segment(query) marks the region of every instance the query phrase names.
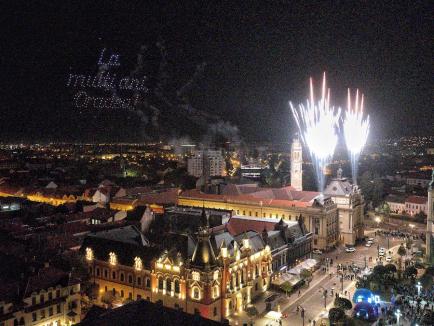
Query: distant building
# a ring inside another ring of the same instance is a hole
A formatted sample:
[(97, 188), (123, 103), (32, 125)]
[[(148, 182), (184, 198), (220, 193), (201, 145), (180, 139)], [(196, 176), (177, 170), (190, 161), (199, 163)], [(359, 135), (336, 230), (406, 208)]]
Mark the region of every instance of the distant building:
[(188, 159), (188, 173), (193, 176), (198, 177), (204, 176), (208, 177), (219, 176), (225, 176), (226, 174), (225, 160), (220, 150), (200, 150), (195, 152), (195, 153), (192, 157)]
[(245, 165), (241, 165), (241, 176), (245, 178), (252, 179), (258, 179), (261, 177), (262, 171), (263, 171), (265, 167), (263, 165), (259, 164), (247, 164)]
[(410, 196), (406, 198), (405, 203), (405, 210), (407, 214), (412, 216), (421, 212), (422, 212), (427, 215), (427, 197), (419, 196)]
[(362, 239), (364, 236), (364, 201), (360, 189), (356, 186), (352, 185), (348, 179), (342, 176), (342, 169), (338, 168), (337, 177), (333, 179), (324, 191), (324, 195), (329, 196), (337, 205), (339, 220), (339, 239), (346, 245), (355, 245), (356, 241)]
[(422, 173), (418, 174), (412, 174), (406, 177), (406, 184), (412, 186), (418, 186), (423, 188), (427, 188), (431, 180), (430, 179), (428, 174), (426, 173)]
[(394, 214), (403, 214), (403, 213), (405, 210), (405, 197), (401, 196), (392, 195), (388, 195), (385, 199), (385, 201), (388, 205), (390, 209), (390, 212)]
[(298, 191), (302, 191), (302, 161), (303, 163), (302, 154), (302, 145), (298, 137), (298, 135), (293, 141), (291, 148), (291, 185), (294, 189)]
[(428, 205), (427, 214), (427, 221), (426, 244), (426, 262), (430, 265), (434, 264), (434, 170), (432, 170), (432, 175), (431, 180), (428, 187), (428, 198), (427, 207)]

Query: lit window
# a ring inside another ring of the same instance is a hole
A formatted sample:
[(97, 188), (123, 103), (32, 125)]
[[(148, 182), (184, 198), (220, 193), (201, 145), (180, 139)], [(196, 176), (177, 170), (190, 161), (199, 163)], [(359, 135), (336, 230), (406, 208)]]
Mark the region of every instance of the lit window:
[(93, 260), (93, 253), (92, 249), (87, 247), (85, 250), (86, 258), (86, 260), (90, 260), (89, 261)]
[(114, 252), (110, 252), (109, 255), (109, 261), (110, 265), (116, 265), (117, 263), (117, 258), (115, 253)]
[(200, 299), (200, 291), (198, 287), (194, 287), (193, 290), (193, 298), (196, 299)]
[(216, 270), (213, 275), (213, 279), (216, 280), (217, 280), (219, 276), (219, 272), (220, 271)]
[(192, 272), (192, 279), (196, 281), (200, 281), (200, 276), (199, 272)]
[(143, 266), (143, 264), (141, 258), (137, 257), (135, 257), (134, 262), (134, 268), (139, 271), (142, 270)]

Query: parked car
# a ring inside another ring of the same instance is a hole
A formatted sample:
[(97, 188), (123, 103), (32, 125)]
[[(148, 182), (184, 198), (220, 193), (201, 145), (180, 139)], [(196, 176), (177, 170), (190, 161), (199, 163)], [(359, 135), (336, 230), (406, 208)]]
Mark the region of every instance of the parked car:
[(364, 245), (367, 247), (371, 247), (372, 246), (372, 242), (368, 242)]
[(322, 251), (318, 249), (316, 249), (312, 251), (314, 254), (321, 255), (322, 253)]
[(344, 250), (348, 253), (354, 252), (357, 250), (353, 247), (349, 247)]
[(368, 239), (368, 242), (374, 242), (374, 237), (373, 239), (372, 237)]
[(387, 256), (386, 258), (386, 262), (391, 262), (392, 261), (392, 257), (391, 256)]

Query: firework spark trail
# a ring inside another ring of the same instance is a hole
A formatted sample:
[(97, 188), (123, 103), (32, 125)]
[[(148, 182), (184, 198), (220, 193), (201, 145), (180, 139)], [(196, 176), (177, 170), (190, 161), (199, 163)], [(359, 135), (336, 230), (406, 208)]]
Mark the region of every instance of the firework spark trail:
[(297, 110), (290, 101), (290, 106), (300, 132), (302, 140), (309, 149), (317, 178), (317, 183), (320, 193), (324, 190), (325, 181), (324, 170), (331, 160), (338, 140), (337, 130), (341, 112), (340, 108), (336, 109), (330, 105), (330, 91), (328, 88), (326, 94), (326, 79), (324, 72), (321, 97), (316, 103), (315, 101), (312, 78), (310, 81), (310, 99), (308, 99), (306, 105), (300, 104)]
[(348, 88), (348, 94), (347, 109), (343, 125), (343, 132), (351, 163), (353, 183), (357, 185), (358, 160), (361, 152), (366, 143), (369, 132), (369, 117), (368, 115), (364, 121), (363, 119), (363, 106), (364, 98), (362, 93), (360, 103), (359, 102), (359, 93), (357, 89), (354, 107), (352, 107), (350, 90)]

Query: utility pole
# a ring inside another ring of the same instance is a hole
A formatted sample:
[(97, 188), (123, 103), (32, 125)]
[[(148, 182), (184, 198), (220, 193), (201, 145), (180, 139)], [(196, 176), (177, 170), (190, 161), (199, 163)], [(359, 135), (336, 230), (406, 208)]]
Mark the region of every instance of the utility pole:
[(324, 307), (326, 310), (327, 302), (327, 294), (328, 292), (326, 288), (323, 293), (324, 299)]

